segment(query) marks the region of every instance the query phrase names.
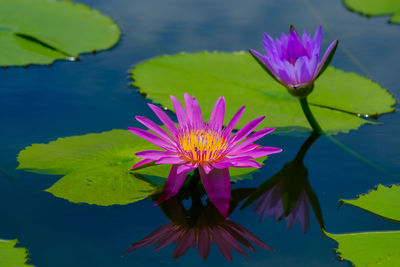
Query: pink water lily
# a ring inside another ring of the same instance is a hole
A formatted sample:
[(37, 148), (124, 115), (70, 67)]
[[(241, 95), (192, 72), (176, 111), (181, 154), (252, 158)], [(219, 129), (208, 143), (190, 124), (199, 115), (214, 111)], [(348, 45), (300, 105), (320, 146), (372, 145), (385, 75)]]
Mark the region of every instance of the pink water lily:
[(254, 119), (233, 135), (233, 131), (244, 111), (244, 106), (236, 113), (226, 127), (223, 126), (225, 111), (225, 99), (221, 96), (217, 101), (213, 109), (208, 123), (204, 123), (200, 106), (195, 98), (186, 93), (184, 97), (185, 109), (175, 97), (171, 96), (178, 122), (177, 126), (160, 107), (150, 104), (149, 106), (168, 130), (168, 132), (152, 121), (145, 117), (137, 116), (136, 119), (150, 130), (150, 132), (137, 128), (127, 127), (131, 132), (160, 147), (162, 151), (155, 150), (143, 151), (135, 154), (144, 159), (133, 166), (133, 170), (149, 163), (162, 164), (172, 164), (171, 170), (165, 184), (163, 193), (157, 202), (159, 204), (176, 195), (189, 172), (198, 168), (202, 183), (210, 200), (223, 216), (227, 217), (229, 209), (230, 195), (231, 190), (229, 170), (230, 167), (248, 167), (261, 168), (260, 164), (253, 159), (280, 152), (281, 149), (273, 147), (262, 147), (253, 143), (267, 134), (274, 130), (274, 128), (263, 129), (249, 136), (262, 121), (264, 117)]
[[(265, 33), (262, 43), (266, 52), (263, 54), (251, 49), (250, 51), (268, 71), (271, 75), (289, 90), (293, 94), (307, 94), (312, 90), (312, 86), (315, 80), (328, 66), (332, 58), (338, 44), (338, 39), (331, 43), (322, 57), (320, 53), (321, 46), (322, 32), (321, 26), (319, 26), (313, 38), (304, 31), (301, 38), (292, 26), (288, 35), (282, 33), (280, 39), (274, 39), (269, 35)], [(303, 87), (305, 92), (297, 89)], [(296, 88), (298, 92), (294, 92)]]

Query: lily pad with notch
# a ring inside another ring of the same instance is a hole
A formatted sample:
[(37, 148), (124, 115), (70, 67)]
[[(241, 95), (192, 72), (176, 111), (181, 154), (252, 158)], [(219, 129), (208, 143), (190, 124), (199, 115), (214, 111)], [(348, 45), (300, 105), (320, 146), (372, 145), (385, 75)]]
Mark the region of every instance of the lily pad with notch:
[(49, 64), (58, 59), (73, 59), (77, 58), (79, 54), (97, 51), (111, 48), (119, 40), (121, 32), (119, 28), (109, 17), (102, 15), (99, 11), (90, 9), (88, 6), (70, 1), (42, 0), (0, 0), (0, 66), (18, 66), (32, 64)]

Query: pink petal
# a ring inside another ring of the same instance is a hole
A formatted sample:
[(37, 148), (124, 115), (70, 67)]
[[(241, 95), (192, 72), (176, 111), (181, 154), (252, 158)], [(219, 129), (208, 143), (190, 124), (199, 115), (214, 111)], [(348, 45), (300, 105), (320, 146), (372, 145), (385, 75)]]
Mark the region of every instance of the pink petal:
[(176, 127), (174, 123), (168, 115), (160, 108), (152, 104), (148, 104), (149, 106), (157, 116), (160, 120), (172, 134), (175, 138), (176, 137), (178, 136), (178, 132)]
[(146, 140), (155, 145), (165, 149), (168, 150), (174, 150), (174, 147), (170, 144), (166, 142), (159, 137), (153, 134), (142, 129), (130, 127), (127, 128), (127, 129), (138, 136)]
[(247, 124), (236, 133), (233, 137), (232, 144), (235, 144), (239, 142), (243, 139), (249, 134), (262, 122), (265, 117), (265, 116), (258, 118), (253, 120)]
[(161, 238), (172, 230), (174, 226), (172, 222), (169, 223), (159, 228), (152, 233), (141, 240), (132, 244), (130, 248), (123, 252), (123, 254), (129, 253), (130, 252), (139, 248), (150, 246), (158, 242)]
[(173, 156), (171, 157), (163, 157), (159, 159), (154, 163), (156, 164), (181, 164), (186, 163), (186, 161), (178, 156)]
[(254, 133), (241, 143), (234, 147), (229, 153), (229, 154), (233, 154), (236, 152), (234, 151), (239, 151), (239, 150), (256, 141), (263, 137), (269, 133), (275, 130), (275, 128), (266, 128)]
[(272, 154), (280, 153), (282, 150), (283, 149), (272, 147), (261, 147), (256, 149), (255, 149), (245, 153), (240, 153), (242, 154), (237, 153), (236, 155), (241, 157), (246, 156), (248, 156), (254, 159), (266, 156)]
[(223, 134), (227, 137), (229, 137), (240, 119), (244, 111), (245, 107), (246, 106), (242, 106), (238, 111), (233, 117), (224, 130), (224, 132)]
[(212, 235), (215, 242), (222, 255), (227, 259), (230, 260), (234, 259), (233, 258), (232, 252), (229, 246), (224, 239), (220, 231), (222, 231), (221, 230), (217, 228), (213, 228), (212, 231)]
[(203, 168), (199, 168), (199, 171), (202, 182), (209, 199), (214, 205), (218, 210), (225, 218), (228, 217), (231, 192), (231, 188), (229, 170), (227, 169), (215, 169), (208, 174), (204, 172)]
[(166, 182), (164, 188), (162, 195), (157, 199), (156, 204), (159, 204), (163, 202), (176, 195), (178, 192), (184, 181), (186, 177), (187, 173), (182, 173), (178, 175), (177, 172), (178, 165), (172, 165), (171, 170), (168, 177)]
[(141, 123), (159, 136), (167, 142), (174, 143), (174, 142), (165, 130), (164, 130), (158, 125), (149, 119), (145, 117), (139, 116), (134, 117)]
[(245, 256), (248, 260), (249, 259), (248, 255), (244, 250), (238, 243), (234, 237), (224, 228), (221, 228), (220, 232), (222, 237), (224, 238), (225, 242), (227, 242), (233, 248), (241, 254)]
[(220, 97), (217, 101), (214, 107), (209, 120), (208, 123), (208, 127), (213, 130), (218, 131), (222, 129), (224, 119), (225, 111), (225, 101), (224, 97)]
[[(145, 167), (150, 166), (155, 162), (153, 159), (146, 159), (142, 160), (135, 164), (131, 169), (132, 170), (137, 170)], [(151, 162), (152, 164), (150, 164)]]
[(176, 242), (181, 234), (183, 230), (184, 229), (175, 230), (173, 227), (170, 231), (160, 238), (159, 243), (159, 245), (152, 250), (155, 251), (162, 249), (172, 243)]
[(230, 226), (236, 230), (237, 232), (251, 240), (253, 243), (261, 248), (273, 251), (274, 250), (258, 238), (243, 227), (236, 223), (229, 221)]
[(186, 128), (189, 124), (189, 120), (187, 114), (185, 110), (181, 104), (175, 97), (171, 95), (170, 97), (173, 104), (174, 108), (180, 128)]
[(173, 258), (178, 258), (184, 254), (195, 241), (194, 233), (194, 229), (192, 228), (183, 233), (183, 236), (179, 239), (178, 240), (178, 244), (175, 249), (173, 253)]
[(186, 172), (186, 173), (195, 169), (199, 166), (197, 165), (195, 165), (191, 163), (187, 163), (189, 164), (183, 164), (178, 166), (177, 173), (178, 175), (184, 172)]
[(185, 107), (187, 116), (189, 121), (192, 126), (193, 124), (193, 100), (191, 96), (187, 93), (184, 94)]
[(135, 154), (136, 156), (147, 159), (156, 160), (157, 160), (163, 157), (168, 157), (176, 155), (176, 153), (168, 151), (146, 150), (148, 151), (142, 151)]
[(205, 164), (201, 164), (201, 166), (206, 174), (208, 174), (214, 169), (213, 166), (207, 163), (203, 163)]
[(200, 255), (204, 260), (207, 259), (208, 256), (210, 251), (211, 245), (210, 234), (208, 229), (206, 228), (200, 228), (198, 234), (198, 248)]
[(192, 100), (193, 108), (193, 116), (192, 114), (193, 122), (194, 126), (198, 129), (203, 129), (204, 127), (204, 123), (200, 106), (196, 99), (193, 96), (193, 102)]

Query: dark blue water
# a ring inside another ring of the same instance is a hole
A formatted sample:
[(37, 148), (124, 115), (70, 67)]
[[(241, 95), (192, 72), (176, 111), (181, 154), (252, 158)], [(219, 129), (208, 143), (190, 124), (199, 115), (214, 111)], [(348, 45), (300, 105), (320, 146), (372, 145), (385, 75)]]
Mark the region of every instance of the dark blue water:
[[(334, 66), (366, 76), (379, 83), (397, 97), (400, 92), (398, 77), (400, 25), (388, 25), (386, 17), (368, 19), (347, 11), (339, 0), (283, 0), (279, 1), (263, 0), (245, 1), (154, 0), (144, 1), (122, 0), (85, 0), (84, 2), (110, 16), (121, 26), (123, 33), (121, 41), (112, 50), (92, 55), (83, 55), (80, 62), (59, 61), (51, 66), (0, 69), (0, 122), (1, 126), (0, 179), (0, 237), (4, 239), (19, 238), (21, 246), (28, 247), (33, 265), (41, 267), (50, 266), (201, 266), (227, 263), (214, 245), (207, 261), (203, 261), (196, 250), (191, 249), (177, 261), (172, 258), (173, 245), (153, 253), (150, 248), (143, 248), (121, 257), (121, 252), (170, 220), (148, 200), (124, 206), (101, 207), (83, 204), (73, 204), (42, 191), (52, 185), (60, 177), (33, 174), (14, 170), (17, 166), (16, 156), (20, 150), (33, 143), (46, 143), (59, 137), (83, 134), (139, 125), (132, 119), (135, 114), (152, 117), (144, 99), (129, 85), (128, 70), (137, 63), (159, 55), (206, 50), (236, 51), (251, 48), (261, 49), (260, 42), (264, 31), (276, 36), (293, 24), (298, 28), (313, 32), (320, 23), (324, 30), (324, 46), (337, 37), (341, 42), (333, 61)], [(399, 229), (399, 225), (350, 206), (344, 206), (338, 209), (339, 197), (353, 198), (379, 184), (400, 183), (400, 140), (397, 135), (400, 130), (400, 117), (397, 112), (380, 117), (381, 126), (368, 125), (347, 134), (340, 134), (334, 137), (388, 171), (383, 172), (349, 155), (323, 136), (311, 147), (305, 159), (310, 182), (319, 199), (327, 231), (337, 233), (356, 231)], [(235, 211), (229, 218), (245, 227), (277, 251), (260, 250), (250, 254), (251, 261), (235, 252), (232, 266), (350, 266), (349, 262), (339, 261), (333, 251), (337, 244), (322, 235), (314, 214), (310, 213), (310, 231), (304, 235), (298, 223), (288, 231), (284, 221), (276, 223), (269, 217), (262, 224), (250, 209)], [(284, 148), (284, 152), (271, 157), (255, 179), (238, 183), (235, 187), (256, 187), (277, 171), (287, 162), (293, 159), (306, 137), (295, 137), (268, 135), (260, 144)]]

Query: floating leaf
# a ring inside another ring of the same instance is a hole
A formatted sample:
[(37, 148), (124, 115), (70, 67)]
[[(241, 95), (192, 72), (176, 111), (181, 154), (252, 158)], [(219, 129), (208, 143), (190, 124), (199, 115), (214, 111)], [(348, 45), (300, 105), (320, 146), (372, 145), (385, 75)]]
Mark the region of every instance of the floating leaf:
[(358, 12), (365, 15), (372, 16), (389, 15), (393, 15), (389, 21), (395, 23), (400, 23), (400, 1), (396, 0), (344, 0), (345, 5), (351, 10)]
[(31, 265), (27, 265), (26, 263), (28, 259), (28, 253), (26, 249), (24, 248), (17, 248), (15, 247), (17, 243), (18, 239), (10, 240), (4, 240), (0, 239), (0, 266), (15, 267), (20, 267), (20, 266), (24, 267), (29, 266), (34, 267)]
[[(75, 203), (84, 203), (101, 205), (124, 204), (132, 203), (145, 198), (157, 189), (152, 178), (157, 177), (164, 181), (170, 170), (170, 166), (163, 164), (141, 169), (134, 173), (130, 172), (130, 168), (141, 159), (135, 156), (136, 152), (158, 148), (145, 140), (125, 130), (113, 130), (107, 132), (62, 138), (58, 139), (47, 144), (33, 144), (18, 154), (19, 169), (23, 169), (31, 172), (64, 176), (46, 191), (58, 197), (63, 198)], [(254, 168), (232, 170), (233, 181), (248, 178), (250, 173)]]
[(92, 10), (88, 7), (82, 4), (76, 4), (71, 1), (39, 0), (0, 0), (0, 66), (36, 64), (48, 64), (58, 59), (67, 59), (72, 57), (76, 57), (81, 53), (96, 51), (110, 48), (117, 42), (120, 36), (120, 32), (119, 28), (110, 18), (103, 15), (98, 10)]
[(360, 195), (358, 199), (348, 200), (341, 200), (345, 203), (353, 205), (371, 212), (386, 218), (393, 220), (400, 221), (400, 186), (394, 185), (390, 187), (386, 187), (382, 185), (378, 185), (377, 190), (371, 190), (368, 194)]
[(388, 231), (384, 232), (370, 232), (360, 233), (338, 234), (325, 233), (325, 234), (339, 243), (337, 251), (343, 259), (351, 261), (356, 267), (371, 266), (400, 266), (400, 252), (399, 248), (400, 238), (400, 231)]
[[(208, 117), (216, 100), (220, 96), (225, 96), (228, 105), (226, 118), (230, 119), (241, 106), (246, 105), (246, 109), (238, 125), (238, 128), (258, 116), (267, 116), (261, 126), (266, 127), (280, 127), (279, 131), (290, 130), (299, 130), (306, 131), (311, 130), (296, 98), (292, 97), (285, 88), (272, 79), (254, 60), (247, 52), (230, 53), (214, 52), (199, 52), (194, 54), (182, 53), (174, 55), (165, 55), (137, 65), (131, 72), (134, 81), (133, 85), (155, 102), (172, 109), (172, 105), (169, 96), (174, 95), (182, 100), (185, 92), (195, 95), (203, 109), (203, 114)], [(327, 133), (334, 134), (340, 132), (347, 132), (352, 129), (356, 129), (365, 123), (372, 123), (355, 115), (360, 114), (367, 114), (374, 115), (392, 112), (395, 101), (391, 95), (377, 84), (354, 73), (347, 73), (330, 66), (316, 82), (314, 91), (309, 97), (311, 109), (321, 126)]]

